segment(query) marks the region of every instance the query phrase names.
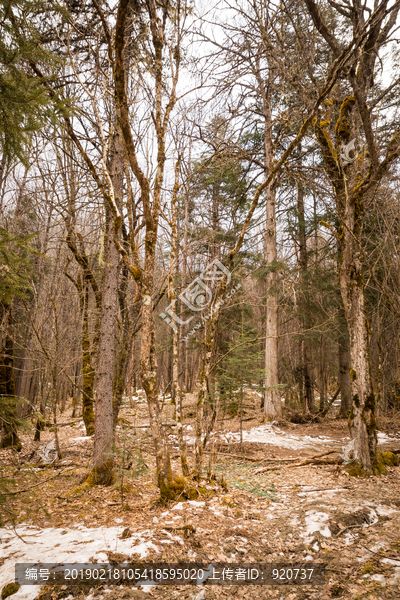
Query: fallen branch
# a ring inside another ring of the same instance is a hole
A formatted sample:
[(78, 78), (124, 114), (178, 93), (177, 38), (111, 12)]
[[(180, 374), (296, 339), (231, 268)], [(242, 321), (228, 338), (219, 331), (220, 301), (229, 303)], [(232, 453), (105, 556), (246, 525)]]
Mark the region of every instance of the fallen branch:
[(378, 552), (376, 552), (362, 545), (361, 546), (361, 547), (367, 550), (371, 553), (375, 555), (380, 557), (390, 559), (388, 560), (393, 560), (397, 562), (400, 562), (400, 557), (396, 557), (388, 556), (382, 554)]
[[(259, 462), (289, 462), (296, 461), (299, 459), (297, 458), (265, 458), (267, 459), (263, 459)], [(317, 459), (318, 458), (332, 454), (338, 452), (337, 450), (333, 450), (329, 451), (325, 451), (323, 452), (308, 458), (307, 460)]]
[[(141, 425), (137, 425), (135, 426), (131, 424), (132, 427), (137, 429), (138, 428), (149, 428), (150, 426), (150, 424)], [(171, 422), (173, 423), (163, 423), (160, 425), (164, 426), (169, 427), (174, 427), (176, 426), (176, 422)]]
[(48, 481), (49, 481), (57, 477), (64, 472), (70, 468), (69, 465), (67, 468), (62, 471), (61, 471), (54, 476), (46, 479), (45, 480), (33, 485), (28, 488), (22, 490), (18, 490), (10, 492), (3, 492), (4, 495), (11, 496), (29, 491), (35, 487), (42, 485)]
[(324, 410), (318, 413), (317, 412), (317, 416), (322, 415), (322, 417), (325, 417), (329, 411), (340, 392), (340, 385), (334, 395), (328, 403)]
[(72, 462), (67, 464), (57, 463), (52, 463), (38, 464), (34, 465), (34, 468), (40, 468), (38, 469), (49, 468), (59, 468), (77, 466), (75, 467), (80, 467), (85, 468), (83, 467), (85, 466), (80, 463), (76, 463)]
[[(64, 423), (57, 423), (57, 427), (69, 426), (80, 422), (82, 420), (80, 419), (76, 419), (76, 420)], [(55, 424), (53, 423), (48, 423), (47, 422), (46, 427), (52, 428), (50, 427), (55, 427)]]
[[(228, 456), (251, 462), (262, 462), (262, 460), (244, 455), (239, 455), (225, 452), (221, 452), (215, 451), (216, 456), (217, 455)], [(209, 454), (213, 451), (206, 450), (202, 452), (205, 454)]]
[(358, 524), (354, 525), (348, 526), (343, 529), (340, 530), (336, 535), (336, 537), (338, 537), (343, 533), (350, 529), (357, 528), (359, 528), (363, 526), (363, 524)]
[(344, 486), (340, 488), (323, 488), (310, 490), (306, 490), (298, 492), (298, 494), (304, 494), (317, 492), (328, 491), (340, 491), (352, 489), (348, 486)]
[(343, 464), (343, 460), (339, 458), (335, 459), (327, 460), (327, 461), (316, 459), (308, 459), (302, 462), (294, 464), (269, 466), (270, 467), (264, 467), (260, 469), (256, 469), (253, 473), (257, 474), (269, 471), (281, 469), (290, 468), (300, 467), (312, 465), (322, 465), (339, 464)]

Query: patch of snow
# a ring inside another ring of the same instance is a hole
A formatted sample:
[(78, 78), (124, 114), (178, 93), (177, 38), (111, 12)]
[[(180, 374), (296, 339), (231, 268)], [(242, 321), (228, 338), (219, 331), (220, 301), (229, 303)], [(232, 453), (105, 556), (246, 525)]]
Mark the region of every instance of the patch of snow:
[(392, 440), (396, 439), (396, 434), (394, 435), (388, 434), (381, 432), (377, 432), (377, 434), (378, 442), (382, 443), (394, 441)]
[(84, 436), (80, 437), (72, 438), (73, 441), (88, 441), (92, 439), (92, 437), (90, 436)]
[(314, 533), (318, 532), (325, 537), (331, 537), (331, 532), (329, 528), (325, 523), (329, 520), (329, 516), (327, 513), (311, 511), (307, 511), (305, 516), (306, 530), (304, 533), (300, 534), (302, 538), (303, 537), (308, 538)]
[(366, 524), (362, 527), (367, 527), (374, 524), (378, 522), (378, 517), (377, 513), (374, 509), (370, 509), (369, 522), (369, 524)]
[(374, 575), (364, 574), (363, 577), (372, 581), (376, 581), (380, 583), (381, 585), (385, 585), (386, 581), (386, 576), (382, 574), (372, 574)]
[(376, 552), (388, 545), (388, 544), (389, 543), (381, 541), (383, 542), (379, 542), (373, 546), (370, 550), (373, 552)]
[(199, 507), (205, 506), (205, 501), (199, 501), (191, 500), (193, 501), (188, 501), (176, 504), (171, 510), (183, 510), (181, 509), (188, 507), (186, 506)]
[[(243, 431), (243, 441), (275, 445), (285, 448), (292, 449), (296, 449), (310, 447), (317, 445), (335, 443), (337, 440), (322, 436), (315, 437), (309, 436), (301, 436), (284, 432), (272, 423), (267, 423), (253, 428), (248, 431)], [(239, 441), (240, 437), (240, 433), (228, 432), (224, 434), (225, 438), (231, 441)], [(194, 438), (189, 438), (188, 443), (194, 442)]]
[(130, 552), (136, 554), (140, 554), (140, 558), (142, 558), (146, 557), (150, 548), (154, 549), (157, 553), (160, 550), (150, 541), (146, 542), (143, 542), (140, 544), (130, 549)]
[(394, 576), (388, 581), (389, 585), (398, 585), (400, 582), (400, 567), (395, 567), (394, 572)]
[(310, 494), (314, 494), (316, 493), (320, 495), (320, 494), (324, 492), (328, 492), (329, 494), (339, 492), (348, 491), (348, 488), (336, 488), (338, 489), (322, 490), (313, 490), (300, 492), (296, 495), (301, 496), (305, 496)]
[(383, 559), (382, 558), (380, 562), (400, 567), (400, 558), (399, 560), (395, 560), (386, 558)]
[(400, 511), (391, 508), (382, 506), (383, 505), (378, 505), (375, 509), (379, 516), (386, 516), (395, 513), (399, 512)]
[[(18, 538), (10, 529), (0, 529), (0, 564), (4, 560), (0, 567), (0, 582), (4, 584), (14, 581), (14, 567), (16, 562), (23, 563), (87, 563), (93, 560), (108, 561), (106, 551), (118, 552), (128, 555), (139, 554), (141, 559), (146, 557), (150, 548), (159, 553), (159, 549), (148, 539), (152, 534), (148, 530), (133, 534), (132, 538), (121, 539), (122, 527), (107, 527), (89, 528), (81, 525), (75, 529), (69, 528), (50, 528), (40, 529), (30, 526), (24, 526), (18, 527), (17, 532), (23, 539)], [(13, 595), (13, 600), (34, 600), (39, 593), (41, 586), (21, 586), (20, 590)], [(55, 549), (56, 543), (61, 545)]]

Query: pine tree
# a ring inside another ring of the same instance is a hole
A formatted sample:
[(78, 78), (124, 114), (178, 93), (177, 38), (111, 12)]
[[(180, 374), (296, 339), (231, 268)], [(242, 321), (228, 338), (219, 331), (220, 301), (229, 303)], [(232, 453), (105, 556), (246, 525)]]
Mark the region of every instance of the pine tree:
[(62, 104), (57, 96), (50, 97), (46, 84), (47, 79), (37, 77), (32, 66), (39, 64), (48, 70), (52, 70), (63, 62), (58, 59), (43, 46), (39, 30), (51, 14), (60, 10), (56, 5), (38, 1), (30, 2), (26, 0), (0, 0), (0, 146), (3, 152), (3, 159), (9, 160), (16, 157), (26, 163), (26, 147), (33, 132), (41, 128), (61, 110)]
[(0, 228), (0, 358), (0, 428), (2, 436), (1, 447), (15, 446), (19, 451), (22, 447), (17, 434), (17, 428), (22, 424), (17, 415), (17, 399), (15, 395), (14, 366), (14, 349), (13, 338), (11, 334), (12, 322), (12, 304), (14, 297), (26, 295), (29, 289), (30, 258), (34, 250), (30, 247), (29, 243), (33, 236), (27, 236), (20, 238), (11, 236), (4, 228)]
[(238, 412), (240, 420), (240, 445), (242, 448), (243, 436), (243, 401), (248, 387), (255, 391), (258, 389), (263, 390), (263, 385), (259, 383), (265, 378), (265, 370), (259, 367), (263, 360), (263, 351), (259, 349), (259, 344), (253, 342), (257, 339), (257, 331), (245, 321), (245, 311), (241, 310), (241, 319), (237, 324), (238, 330), (234, 332), (231, 341), (227, 344), (228, 348), (226, 356), (220, 364), (218, 371), (218, 383), (220, 390), (220, 400), (222, 407), (231, 411)]

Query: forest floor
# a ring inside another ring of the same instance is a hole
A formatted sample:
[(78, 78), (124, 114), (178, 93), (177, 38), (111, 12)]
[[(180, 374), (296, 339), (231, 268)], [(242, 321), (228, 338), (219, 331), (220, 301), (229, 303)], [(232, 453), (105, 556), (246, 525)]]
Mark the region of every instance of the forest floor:
[[(339, 456), (349, 439), (346, 420), (327, 419), (320, 423), (297, 425), (284, 421), (262, 424), (257, 410), (246, 412), (242, 447), (238, 440), (239, 423), (237, 417), (221, 420), (209, 446), (219, 450), (214, 467), (217, 477), (225, 479), (227, 486), (207, 484), (207, 494), (190, 501), (171, 502), (169, 506), (160, 506), (154, 473), (155, 461), (143, 395), (139, 394), (132, 403), (122, 407), (117, 434), (117, 480), (114, 486), (83, 489), (82, 480), (90, 465), (93, 440), (85, 436), (82, 421), (72, 421), (70, 408), (59, 416), (62, 459), (49, 466), (40, 465), (38, 450), (54, 438), (54, 431), (42, 431), (40, 442), (32, 442), (32, 431), (22, 435), (23, 448), (20, 453), (0, 450), (0, 476), (11, 480), (8, 488), (18, 494), (9, 497), (6, 508), (15, 514), (15, 528), (9, 525), (0, 530), (0, 588), (14, 580), (15, 562), (67, 563), (122, 561), (162, 563), (200, 562), (207, 565), (211, 563), (297, 563), (321, 562), (326, 564), (325, 584), (318, 586), (240, 586), (122, 586), (104, 585), (93, 588), (72, 586), (22, 586), (10, 599), (17, 600), (72, 598), (91, 600), (111, 600), (148, 598), (190, 600), (274, 598), (282, 600), (331, 599), (400, 599), (400, 468), (394, 467), (383, 477), (353, 478), (339, 464), (313, 464), (295, 467), (291, 465), (318, 454), (333, 451), (326, 459)], [(380, 421), (379, 445), (382, 450), (400, 449), (400, 425), (397, 417)], [(170, 426), (174, 409), (166, 400), (163, 413), (169, 437), (173, 468), (180, 473), (175, 429)], [(190, 462), (194, 430), (193, 398), (187, 395), (184, 405), (185, 434)], [(272, 469), (260, 473), (261, 466)], [(206, 471), (209, 458), (205, 455)]]

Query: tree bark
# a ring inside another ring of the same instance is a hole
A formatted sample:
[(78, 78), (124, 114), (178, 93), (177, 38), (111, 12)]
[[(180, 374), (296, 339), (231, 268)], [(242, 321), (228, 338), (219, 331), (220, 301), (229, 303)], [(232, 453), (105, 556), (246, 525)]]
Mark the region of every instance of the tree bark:
[(92, 366), (92, 350), (90, 342), (89, 323), (89, 289), (87, 283), (83, 291), (82, 321), (82, 388), (83, 392), (82, 405), (82, 416), (86, 430), (86, 434), (89, 436), (93, 435), (95, 428), (95, 416), (93, 408), (94, 384), (94, 370)]
[(277, 258), (276, 237), (275, 196), (275, 191), (270, 185), (267, 190), (266, 198), (267, 204), (267, 217), (265, 241), (266, 263), (270, 269), (266, 276), (266, 331), (265, 354), (265, 386), (264, 411), (266, 418), (272, 420), (281, 415), (282, 411), (280, 394), (278, 386), (279, 382), (278, 375), (278, 305), (276, 293), (276, 272), (274, 264)]
[[(265, 244), (265, 258), (268, 271), (266, 277), (266, 330), (265, 353), (265, 385), (264, 408), (265, 418), (272, 420), (282, 414), (282, 405), (278, 386), (279, 382), (278, 373), (278, 305), (276, 291), (276, 269), (275, 265), (277, 258), (276, 235), (276, 198), (274, 182), (266, 187), (266, 221)], [(271, 91), (272, 77), (270, 76), (266, 86), (264, 82), (259, 82), (263, 104), (264, 128), (264, 156), (265, 174), (268, 175), (271, 169), (274, 155), (274, 148), (272, 136)]]
[(339, 359), (339, 383), (341, 398), (341, 403), (340, 412), (341, 416), (348, 417), (351, 407), (352, 400), (351, 395), (350, 360), (349, 343), (347, 337), (342, 335), (339, 339), (338, 355)]
[[(115, 365), (116, 330), (118, 307), (118, 286), (119, 264), (120, 255), (114, 244), (114, 221), (111, 207), (106, 203), (106, 217), (104, 271), (98, 357), (95, 381), (95, 424), (93, 466), (93, 470), (89, 477), (90, 481), (97, 484), (109, 485), (113, 480), (113, 438), (114, 434), (113, 419), (113, 388)], [(115, 132), (109, 162), (110, 176), (115, 197), (122, 199), (124, 166), (121, 146), (116, 138), (119, 134)]]
[[(297, 187), (297, 201), (298, 223), (299, 230), (298, 234), (299, 238), (299, 266), (302, 289), (302, 298), (300, 304), (301, 317), (303, 322), (303, 329), (307, 331), (302, 341), (302, 368), (304, 380), (304, 385), (303, 408), (305, 413), (315, 413), (314, 394), (311, 371), (312, 371), (312, 341), (308, 330), (311, 328), (311, 321), (309, 305), (308, 274), (308, 260), (304, 202), (304, 188), (302, 182), (298, 182)], [(301, 146), (299, 146), (299, 155), (301, 155)]]
[(360, 249), (358, 243), (362, 216), (360, 212), (360, 204), (348, 199), (345, 209), (345, 218), (342, 248), (342, 259), (339, 272), (340, 284), (350, 338), (351, 376), (353, 397), (351, 411), (349, 417), (349, 426), (351, 438), (355, 440), (355, 457), (366, 472), (374, 472), (377, 466), (377, 440), (375, 414), (375, 399), (371, 371), (369, 341), (369, 330), (365, 307), (363, 268)]

